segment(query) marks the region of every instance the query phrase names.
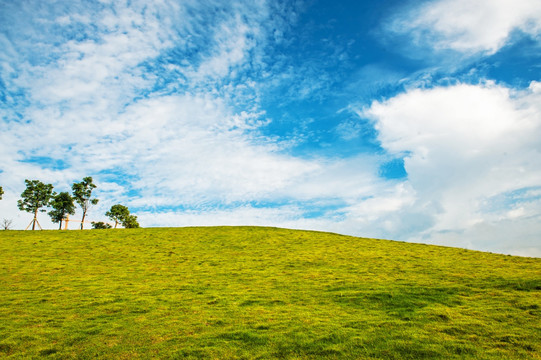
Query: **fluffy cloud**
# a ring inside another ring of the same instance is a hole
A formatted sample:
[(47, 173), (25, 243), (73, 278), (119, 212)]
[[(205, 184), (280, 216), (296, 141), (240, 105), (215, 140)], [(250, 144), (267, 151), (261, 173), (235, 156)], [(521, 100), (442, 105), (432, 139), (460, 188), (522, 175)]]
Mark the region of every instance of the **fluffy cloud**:
[[(528, 90), (516, 91), (489, 83), (482, 85), (460, 85), (427, 89), (416, 89), (399, 95), (384, 102), (376, 102), (361, 114), (373, 119), (383, 148), (405, 158), (405, 168), (408, 174), (407, 184), (411, 187), (415, 200), (414, 204), (397, 205), (397, 213), (405, 217), (417, 211), (415, 218), (426, 218), (424, 230), (411, 236), (407, 240), (429, 241), (450, 245), (454, 244), (490, 250), (489, 235), (494, 236), (494, 243), (502, 242), (501, 237), (511, 234), (509, 230), (511, 220), (513, 224), (516, 251), (532, 246), (532, 238), (541, 231), (541, 199), (538, 194), (541, 182), (541, 161), (539, 140), (541, 136), (541, 94), (538, 83), (533, 82)], [(462, 239), (468, 239), (469, 244), (464, 244)], [(401, 228), (398, 233), (406, 234)]]
[[(145, 2), (66, 2), (53, 6), (44, 6), (32, 1), (19, 6), (3, 4), (4, 14), (10, 13), (11, 18), (2, 18), (0, 40), (7, 50), (0, 55), (2, 62), (1, 75), (7, 107), (1, 109), (0, 154), (3, 160), (0, 179), (7, 193), (2, 204), (4, 214), (18, 213), (14, 205), (27, 177), (53, 183), (61, 192), (84, 176), (93, 175), (102, 194), (116, 202), (128, 202), (137, 206), (198, 206), (201, 202), (228, 203), (247, 200), (286, 185), (290, 180), (318, 166), (279, 154), (281, 148), (259, 136), (256, 129), (267, 120), (254, 103), (246, 112), (236, 110), (235, 105), (256, 97), (251, 81), (233, 81), (247, 65), (250, 69), (261, 65), (260, 56), (253, 48), (265, 42), (264, 26), (272, 26), (267, 4), (240, 1), (227, 4), (211, 0), (199, 2), (160, 1), (149, 4)], [(95, 210), (102, 213), (110, 204), (104, 200)]]
[(440, 0), (428, 2), (415, 8), (405, 15), (401, 14), (392, 23), (391, 28), (394, 32), (411, 34), (418, 44), (432, 46), (437, 49), (450, 49), (467, 53), (475, 53), (480, 52), (490, 54), (495, 53), (509, 42), (514, 31), (520, 31), (534, 37), (538, 37), (541, 33), (541, 3), (536, 0), (515, 1), (511, 0), (479, 0), (475, 1), (461, 0)]
[[(1, 74), (10, 89), (21, 89), (21, 99), (14, 99), (11, 108), (2, 113), (4, 130), (0, 135), (0, 152), (4, 160), (0, 180), (7, 193), (0, 206), (3, 214), (17, 214), (15, 227), (25, 227), (26, 217), (16, 210), (15, 203), (27, 177), (53, 183), (58, 191), (66, 191), (84, 176), (92, 175), (98, 185), (97, 195), (102, 200), (89, 214), (90, 219), (99, 221), (108, 207), (119, 201), (139, 211), (143, 225), (224, 224), (246, 223), (308, 226), (323, 229), (322, 220), (305, 220), (306, 213), (309, 217), (329, 215), (334, 220), (343, 218), (342, 208), (370, 196), (378, 185), (376, 157), (361, 157), (348, 160), (326, 159), (304, 159), (286, 154), (288, 144), (261, 135), (259, 128), (267, 123), (264, 112), (258, 110), (256, 85), (248, 76), (262, 72), (267, 28), (273, 29), (269, 5), (264, 2), (250, 3), (239, 2), (218, 6), (220, 2), (181, 3), (164, 1), (145, 8), (141, 2), (85, 5), (74, 1), (70, 8), (42, 7), (38, 14), (30, 14), (31, 6), (16, 9), (24, 13), (16, 16), (34, 20), (26, 31), (46, 33), (41, 42), (44, 53), (37, 60), (30, 44), (15, 35), (7, 42), (14, 50), (14, 59), (4, 59), (17, 68), (18, 77), (11, 77), (7, 66)], [(52, 227), (44, 215), (41, 220), (46, 227)], [(238, 109), (245, 102), (251, 106)]]

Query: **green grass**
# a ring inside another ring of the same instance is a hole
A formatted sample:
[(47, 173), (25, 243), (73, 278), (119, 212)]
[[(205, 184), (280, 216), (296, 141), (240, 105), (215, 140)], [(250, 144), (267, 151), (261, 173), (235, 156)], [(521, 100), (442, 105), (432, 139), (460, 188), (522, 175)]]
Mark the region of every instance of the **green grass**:
[(0, 231), (0, 358), (103, 359), (152, 359), (156, 358), (223, 359), (541, 359), (541, 259), (515, 257), (451, 248), (351, 237), (325, 233), (254, 227), (217, 227), (213, 228), (173, 228), (76, 231)]

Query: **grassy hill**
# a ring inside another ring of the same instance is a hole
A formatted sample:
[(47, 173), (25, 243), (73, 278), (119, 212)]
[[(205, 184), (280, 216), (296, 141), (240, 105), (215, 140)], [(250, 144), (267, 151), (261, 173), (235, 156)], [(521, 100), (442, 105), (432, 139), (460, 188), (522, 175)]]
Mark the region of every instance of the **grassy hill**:
[(75, 231), (0, 231), (0, 358), (123, 359), (177, 358), (226, 359), (279, 358), (298, 359), (541, 359), (541, 259), (523, 258), (450, 248), (352, 237), (326, 233), (252, 227), (216, 227), (212, 228), (172, 228)]

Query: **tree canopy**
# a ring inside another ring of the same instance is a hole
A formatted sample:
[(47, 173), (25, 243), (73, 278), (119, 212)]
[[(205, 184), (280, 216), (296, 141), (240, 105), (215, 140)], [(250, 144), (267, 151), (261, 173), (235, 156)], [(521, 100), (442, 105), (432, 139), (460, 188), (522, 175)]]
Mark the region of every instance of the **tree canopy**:
[(118, 223), (124, 223), (126, 219), (130, 214), (130, 213), (129, 209), (125, 206), (120, 204), (115, 204), (117, 205), (113, 205), (109, 211), (104, 214), (109, 217), (111, 220), (115, 222), (115, 224), (114, 228), (117, 228)]
[(67, 192), (61, 192), (53, 197), (49, 205), (54, 209), (48, 212), (53, 222), (59, 222), (59, 231), (62, 225), (62, 221), (66, 218), (66, 215), (75, 215), (75, 209), (74, 200), (71, 195)]
[(129, 209), (125, 206), (120, 204), (116, 204), (111, 207), (110, 211), (106, 212), (106, 216), (108, 216), (111, 220), (115, 221), (115, 229), (120, 222), (125, 228), (138, 228), (139, 224), (135, 215), (130, 214)]
[(35, 230), (35, 226), (37, 222), (37, 212), (43, 207), (48, 206), (52, 196), (53, 196), (53, 185), (49, 184), (45, 184), (38, 180), (29, 180), (25, 179), (26, 188), (21, 195), (21, 200), (18, 200), (18, 208), (22, 211), (24, 211), (35, 214), (32, 223), (32, 230)]
[(137, 220), (137, 216), (131, 214), (127, 216), (123, 223), (123, 226), (126, 228), (139, 228), (140, 226)]
[(101, 221), (97, 222), (92, 222), (92, 228), (95, 229), (109, 229), (113, 227), (109, 224)]
[(3, 189), (0, 185), (0, 200), (1, 200), (4, 193)]

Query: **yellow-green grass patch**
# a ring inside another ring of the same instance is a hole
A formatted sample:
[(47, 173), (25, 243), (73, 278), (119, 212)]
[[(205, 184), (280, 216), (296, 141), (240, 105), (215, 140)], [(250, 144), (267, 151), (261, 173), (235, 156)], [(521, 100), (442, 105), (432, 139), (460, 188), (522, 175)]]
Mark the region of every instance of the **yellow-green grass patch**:
[(539, 359), (541, 331), (541, 259), (515, 257), (444, 247), (351, 237), (327, 233), (256, 227), (210, 227), (206, 228), (172, 228), (75, 231), (0, 231), (0, 358), (119, 359), (187, 358), (196, 359), (464, 359)]

